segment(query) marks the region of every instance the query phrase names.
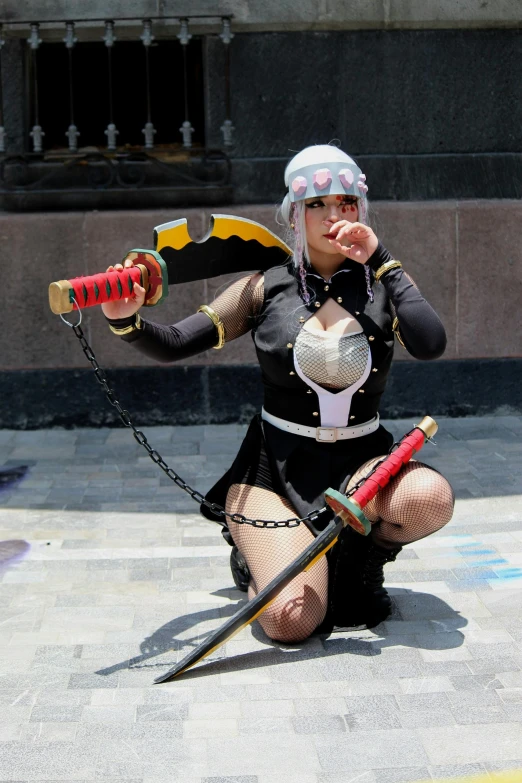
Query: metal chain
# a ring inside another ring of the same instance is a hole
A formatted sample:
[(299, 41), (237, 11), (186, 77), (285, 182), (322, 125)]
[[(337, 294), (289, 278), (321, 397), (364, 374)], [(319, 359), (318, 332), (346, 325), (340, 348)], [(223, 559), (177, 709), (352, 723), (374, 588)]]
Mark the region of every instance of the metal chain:
[[(131, 419), (129, 412), (121, 406), (97, 361), (93, 351), (86, 338), (79, 324), (74, 325), (69, 324), (78, 339), (85, 355), (92, 367), (97, 381), (101, 385), (110, 404), (116, 409), (123, 424), (132, 429), (135, 440), (144, 447), (152, 461), (159, 466), (168, 477), (180, 488), (189, 494), (195, 502), (206, 507), (210, 511), (219, 517), (225, 517), (239, 524), (248, 524), (252, 526), (269, 529), (286, 527), (291, 528), (308, 521), (314, 522), (329, 509), (325, 506), (322, 508), (311, 512), (303, 518), (292, 517), (286, 520), (277, 521), (273, 520), (251, 519), (239, 513), (229, 513), (221, 505), (208, 501), (202, 493), (192, 488), (167, 464), (158, 451), (152, 448), (143, 432), (136, 428)], [(221, 526), (226, 526), (226, 522), (220, 522)]]
[[(238, 513), (229, 513), (221, 505), (208, 501), (201, 492), (192, 488), (167, 464), (158, 451), (152, 448), (143, 432), (136, 428), (130, 417), (129, 412), (121, 406), (108, 382), (104, 372), (99, 365), (92, 349), (84, 335), (80, 325), (81, 320), (75, 325), (65, 321), (72, 329), (81, 344), (83, 352), (91, 365), (98, 383), (102, 386), (109, 403), (116, 409), (123, 424), (133, 430), (133, 435), (138, 444), (144, 447), (152, 461), (180, 488), (192, 497), (194, 501), (208, 509), (217, 516), (227, 518), (239, 524), (246, 524), (256, 527), (268, 529), (287, 527), (292, 528), (308, 521), (315, 522), (322, 515), (330, 509), (326, 506), (313, 511), (301, 518), (293, 517), (286, 520), (272, 520), (252, 519)], [(371, 470), (346, 492), (347, 497), (351, 496), (377, 469), (386, 459), (387, 455), (374, 464)], [(390, 448), (388, 454), (390, 454), (401, 444), (395, 441)], [(226, 521), (218, 523), (226, 528)]]

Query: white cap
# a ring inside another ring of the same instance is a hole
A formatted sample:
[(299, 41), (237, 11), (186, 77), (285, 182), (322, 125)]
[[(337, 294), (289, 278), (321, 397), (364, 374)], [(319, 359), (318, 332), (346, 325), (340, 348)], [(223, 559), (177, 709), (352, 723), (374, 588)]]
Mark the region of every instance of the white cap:
[(309, 198), (330, 195), (352, 195), (363, 199), (368, 189), (365, 176), (355, 162), (348, 155), (338, 148), (330, 145), (316, 145), (306, 148), (293, 157), (285, 169), (285, 184), (289, 190), (289, 198), (292, 203)]

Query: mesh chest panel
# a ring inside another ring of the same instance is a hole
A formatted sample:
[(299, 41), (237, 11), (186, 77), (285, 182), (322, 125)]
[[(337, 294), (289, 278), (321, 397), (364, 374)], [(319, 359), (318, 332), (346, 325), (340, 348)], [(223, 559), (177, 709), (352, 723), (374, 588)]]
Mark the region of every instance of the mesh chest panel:
[(367, 340), (364, 334), (348, 334), (340, 336), (335, 335), (326, 337), (301, 328), (295, 344), (295, 354), (300, 367), (305, 376), (322, 387), (345, 389), (356, 383), (364, 373), (367, 364), (369, 348)]

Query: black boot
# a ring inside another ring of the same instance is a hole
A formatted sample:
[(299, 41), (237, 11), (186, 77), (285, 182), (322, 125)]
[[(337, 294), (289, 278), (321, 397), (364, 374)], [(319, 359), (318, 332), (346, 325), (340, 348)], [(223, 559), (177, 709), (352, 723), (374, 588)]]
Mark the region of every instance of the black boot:
[(250, 573), (246, 562), (239, 550), (237, 546), (233, 546), (230, 557), (230, 565), (234, 582), (238, 589), (243, 592), (247, 592), (250, 580)]
[(332, 554), (330, 565), (329, 594), (329, 610), (327, 616), (326, 633), (329, 623), (339, 627), (352, 627), (364, 625), (369, 628), (374, 627), (385, 620), (391, 612), (391, 599), (383, 586), (384, 580), (383, 568), (385, 563), (395, 560), (402, 547), (386, 549), (374, 544), (371, 534), (365, 538), (347, 526), (341, 534)]

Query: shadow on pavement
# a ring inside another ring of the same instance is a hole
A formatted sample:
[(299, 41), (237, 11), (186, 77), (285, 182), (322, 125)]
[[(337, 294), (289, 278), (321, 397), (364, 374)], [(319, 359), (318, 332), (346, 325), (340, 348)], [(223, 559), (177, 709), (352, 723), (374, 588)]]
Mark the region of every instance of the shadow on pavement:
[[(400, 646), (421, 649), (452, 649), (463, 645), (464, 637), (458, 629), (467, 626), (467, 620), (437, 596), (396, 587), (393, 591), (394, 620), (437, 621), (441, 626), (441, 633), (409, 635), (401, 633), (400, 628), (388, 635), (382, 630), (374, 631), (376, 638), (335, 638), (335, 634), (322, 638), (323, 651), (311, 646), (306, 641), (299, 643), (299, 649), (293, 649), (289, 644), (281, 645), (269, 639), (257, 622), (252, 625), (252, 633), (255, 639), (265, 643), (268, 649), (255, 651), (213, 661), (183, 673), (180, 677), (187, 679), (213, 674), (252, 669), (345, 654), (363, 656), (379, 656), (383, 649), (395, 647), (400, 637)], [(164, 625), (144, 640), (140, 646), (142, 655), (100, 670), (95, 673), (105, 676), (126, 668), (144, 668), (139, 665), (169, 651), (175, 651), (178, 659), (200, 644), (212, 631), (205, 632), (188, 639), (180, 639), (179, 635), (200, 623), (220, 617), (224, 620), (239, 611), (245, 601), (240, 601), (228, 606), (187, 614)], [(177, 661), (152, 664), (147, 666), (173, 666)], [(223, 594), (225, 590), (219, 590), (212, 595)], [(235, 592), (227, 589), (227, 595)]]

